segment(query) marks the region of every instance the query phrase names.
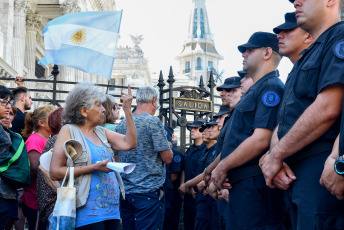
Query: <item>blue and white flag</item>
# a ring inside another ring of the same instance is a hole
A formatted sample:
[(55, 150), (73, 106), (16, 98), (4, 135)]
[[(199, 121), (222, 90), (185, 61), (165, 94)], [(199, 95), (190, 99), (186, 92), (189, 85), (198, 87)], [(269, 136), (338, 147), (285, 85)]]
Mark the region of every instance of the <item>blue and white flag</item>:
[(45, 55), (38, 63), (44, 65), (53, 64), (69, 66), (84, 71), (88, 73), (97, 74), (110, 80), (117, 46), (122, 15), (122, 11), (102, 11), (98, 12), (84, 12), (68, 14), (54, 19), (49, 22), (43, 30), (45, 47)]

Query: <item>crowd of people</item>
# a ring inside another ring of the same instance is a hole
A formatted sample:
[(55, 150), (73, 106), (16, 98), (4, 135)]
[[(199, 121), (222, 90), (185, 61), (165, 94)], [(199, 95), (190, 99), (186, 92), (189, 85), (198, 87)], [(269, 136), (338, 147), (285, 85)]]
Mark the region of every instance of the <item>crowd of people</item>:
[[(57, 196), (56, 191), (64, 177), (69, 177), (68, 168), (74, 167), (76, 195), (76, 229), (121, 229), (179, 229), (182, 217), (185, 230), (219, 229), (236, 230), (248, 229), (265, 230), (344, 229), (344, 180), (343, 137), (338, 134), (344, 131), (343, 95), (344, 91), (344, 22), (339, 22), (344, 0), (291, 0), (296, 10), (285, 14), (285, 22), (273, 29), (274, 33), (254, 32), (245, 44), (237, 46), (243, 58), (243, 70), (238, 71), (238, 76), (227, 78), (218, 88), (222, 102), (220, 109), (209, 121), (198, 119), (187, 125), (193, 143), (184, 154), (177, 147), (177, 141), (172, 128), (166, 126), (154, 115), (159, 107), (159, 91), (150, 85), (139, 88), (136, 93), (137, 108), (131, 112), (132, 94), (129, 86), (127, 93), (122, 92), (120, 100), (125, 118), (116, 126), (120, 108), (115, 98), (105, 94), (93, 84), (86, 82), (77, 84), (69, 93), (63, 108), (46, 105), (29, 112), (32, 102), (30, 91), (21, 85), (11, 91), (4, 86), (0, 87), (0, 229), (24, 229), (25, 218), (30, 229), (48, 229)], [(31, 185), (19, 189), (1, 174), (10, 168), (2, 165), (11, 153), (19, 151), (12, 136), (25, 139), (25, 147), (19, 149), (29, 157)], [(131, 174), (120, 174), (109, 169), (106, 164), (111, 161), (137, 164)], [(278, 65), (283, 55), (294, 64), (285, 84), (279, 79)], [(76, 151), (73, 155), (68, 150), (71, 146)]]

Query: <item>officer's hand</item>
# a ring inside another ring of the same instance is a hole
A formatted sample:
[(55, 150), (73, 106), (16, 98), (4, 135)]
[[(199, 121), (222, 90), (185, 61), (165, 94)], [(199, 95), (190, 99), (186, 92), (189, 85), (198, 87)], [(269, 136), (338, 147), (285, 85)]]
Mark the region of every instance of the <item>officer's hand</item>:
[[(259, 165), (264, 175), (266, 181), (266, 185), (271, 188), (275, 188), (275, 187), (272, 182), (273, 179), (281, 169), (283, 165), (283, 161), (281, 161), (275, 158), (273, 153), (271, 152), (263, 155), (259, 162)], [(273, 151), (274, 149), (270, 150)]]
[(127, 110), (131, 111), (131, 104), (133, 99), (131, 91), (130, 85), (128, 85), (128, 92), (127, 94), (122, 91), (121, 92), (120, 102), (122, 103), (122, 107), (124, 111)]
[(273, 184), (278, 188), (283, 190), (287, 190), (296, 178), (296, 177), (292, 171), (286, 163), (283, 163), (283, 167), (273, 179)]
[(228, 178), (225, 178), (225, 181), (222, 185), (224, 189), (232, 189), (232, 187), (230, 183), (229, 182)]
[(325, 187), (330, 191), (332, 195), (336, 196), (338, 200), (344, 200), (344, 177), (340, 175), (337, 174), (334, 169), (334, 164), (336, 159), (332, 156), (330, 155), (327, 159), (325, 163), (323, 172), (322, 173), (320, 180), (320, 184)]
[(221, 189), (223, 188), (223, 184), (226, 178), (226, 170), (225, 172), (223, 162), (220, 162), (213, 171), (211, 176), (211, 180), (215, 186), (219, 189)]
[(207, 191), (208, 193), (213, 199), (218, 200), (218, 192), (216, 187), (213, 183), (209, 183), (211, 184), (207, 187)]
[(203, 180), (207, 186), (208, 184), (209, 186), (209, 184), (211, 177), (211, 172), (208, 172), (207, 168), (206, 167), (203, 173)]
[(207, 186), (206, 185), (204, 181), (201, 181), (201, 182), (197, 184), (197, 188), (199, 192), (204, 194), (204, 190), (205, 191)]
[(229, 190), (227, 189), (223, 189), (219, 191), (218, 194), (218, 199), (223, 199), (227, 202), (229, 202)]
[(182, 183), (178, 189), (179, 193), (183, 195), (187, 194), (186, 193), (185, 183), (183, 183), (183, 185)]

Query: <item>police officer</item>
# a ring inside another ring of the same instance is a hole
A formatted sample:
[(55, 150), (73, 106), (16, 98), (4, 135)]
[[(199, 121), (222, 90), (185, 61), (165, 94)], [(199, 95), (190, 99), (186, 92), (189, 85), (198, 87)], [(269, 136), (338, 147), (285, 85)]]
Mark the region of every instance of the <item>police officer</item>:
[(344, 167), (343, 169), (344, 162), (343, 158), (344, 154), (344, 112), (342, 112), (341, 124), (340, 129), (340, 134), (335, 141), (331, 155), (328, 157), (325, 163), (324, 169), (321, 176), (320, 183), (330, 191), (332, 195), (336, 196), (340, 200), (344, 200)]
[(313, 43), (313, 39), (311, 35), (307, 32), (297, 25), (297, 21), (296, 19), (295, 12), (285, 13), (285, 22), (278, 26), (273, 29), (274, 33), (278, 35), (279, 43), (279, 54), (282, 56), (286, 56), (293, 64), (302, 57), (302, 51), (307, 48)]
[[(297, 25), (297, 21), (295, 16), (295, 12), (290, 13), (285, 13), (285, 23), (278, 26), (273, 29), (274, 33), (278, 34), (279, 44), (279, 54), (282, 56), (286, 56), (293, 64), (302, 57), (302, 51), (310, 46), (313, 42), (312, 36)], [(287, 190), (292, 183), (296, 178), (294, 174), (287, 164), (284, 164), (283, 170), (274, 177), (273, 182), (274, 186), (284, 190)], [(277, 126), (273, 134), (270, 146), (274, 146), (278, 142), (278, 138), (277, 134), (278, 126)]]
[(221, 161), (217, 166), (212, 173), (211, 179), (217, 188), (222, 188), (227, 176), (230, 184), (225, 185), (230, 189), (230, 196), (229, 207), (226, 222), (227, 229), (284, 229), (283, 194), (281, 190), (274, 190), (266, 187), (264, 178), (258, 164), (260, 156), (263, 155), (269, 146), (272, 133), (276, 125), (278, 107), (282, 99), (284, 85), (278, 77), (276, 70), (281, 58), (278, 52), (278, 40), (275, 34), (263, 32), (257, 32), (252, 35), (247, 43), (238, 47), (244, 59), (243, 64), (243, 69), (252, 79), (254, 84), (242, 97), (240, 101), (235, 108), (229, 121), (225, 136), (225, 140), (221, 153)]
[(253, 81), (252, 78), (251, 78), (247, 75), (246, 71), (240, 70), (242, 71), (237, 71), (238, 74), (241, 79), (241, 93), (244, 94), (248, 91), (249, 88), (253, 85)]
[[(198, 161), (203, 154), (207, 147), (204, 142), (203, 144), (202, 135), (199, 131), (205, 121), (203, 120), (195, 120), (193, 123), (188, 125), (187, 127), (191, 132), (191, 139), (194, 140), (194, 144), (189, 147), (186, 152), (184, 156), (184, 162), (183, 166), (182, 179), (181, 178), (182, 183), (179, 189), (180, 193), (184, 195), (184, 229), (194, 229), (196, 210), (196, 204), (195, 200), (192, 195), (188, 194), (185, 187), (185, 182), (197, 176), (197, 168), (200, 162)], [(196, 193), (191, 187), (192, 193)]]
[(285, 98), (281, 105), (278, 117), (278, 141), (266, 156), (262, 158), (260, 164), (268, 186), (273, 187), (273, 179), (283, 168), (283, 160), (289, 165), (297, 178), (287, 192), (287, 201), (292, 219), (293, 229), (342, 229), (344, 225), (344, 203), (338, 200), (319, 184), (320, 175), (325, 162), (331, 151), (335, 139), (339, 131), (339, 117), (342, 110), (342, 100), (344, 89), (343, 85), (344, 81), (344, 40), (344, 23), (339, 21), (343, 7), (343, 1), (293, 0), (298, 25), (313, 36), (314, 42), (310, 47), (302, 52), (302, 57), (296, 62), (292, 71), (289, 75), (285, 90)]
[[(204, 169), (216, 158), (216, 141), (218, 136), (220, 132), (218, 126), (216, 122), (216, 117), (210, 121), (205, 123), (204, 123), (200, 129), (201, 134), (202, 132), (203, 141), (208, 147), (200, 158), (199, 162), (197, 169), (197, 175), (194, 179), (188, 180), (185, 184), (186, 190), (190, 190), (189, 188), (195, 187), (198, 183), (202, 182)], [(214, 199), (210, 196), (206, 196), (196, 189), (196, 211), (195, 230), (208, 229), (219, 229), (218, 224), (218, 213), (217, 206)]]
[[(173, 159), (171, 163), (166, 165), (166, 180), (164, 184), (165, 200), (165, 213), (163, 229), (168, 230), (178, 230), (178, 228), (182, 203), (182, 199), (180, 193), (179, 195), (178, 189), (180, 185), (180, 181), (184, 157), (181, 151), (172, 145)], [(172, 141), (172, 137), (174, 133), (173, 129), (171, 127), (165, 126), (165, 132), (167, 139), (171, 145)]]

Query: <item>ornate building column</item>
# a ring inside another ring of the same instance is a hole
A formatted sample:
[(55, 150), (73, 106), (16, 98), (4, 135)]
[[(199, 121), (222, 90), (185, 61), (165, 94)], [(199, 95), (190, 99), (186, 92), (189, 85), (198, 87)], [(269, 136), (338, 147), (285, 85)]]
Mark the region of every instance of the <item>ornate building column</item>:
[(13, 69), (15, 69), (19, 75), (23, 75), (24, 58), (25, 52), (25, 48), (26, 26), (26, 20), (27, 0), (15, 0), (14, 3), (14, 23), (13, 34), (12, 59), (12, 63)]
[[(26, 35), (25, 52), (25, 56), (24, 63), (28, 70), (27, 74), (27, 78), (35, 79), (35, 68), (36, 60), (37, 38), (37, 34), (40, 29), (41, 21), (41, 17), (36, 14), (35, 14), (30, 11), (27, 16), (26, 19), (26, 30), (27, 28)], [(31, 82), (27, 82), (26, 86), (29, 88), (33, 88), (35, 84)]]

